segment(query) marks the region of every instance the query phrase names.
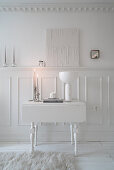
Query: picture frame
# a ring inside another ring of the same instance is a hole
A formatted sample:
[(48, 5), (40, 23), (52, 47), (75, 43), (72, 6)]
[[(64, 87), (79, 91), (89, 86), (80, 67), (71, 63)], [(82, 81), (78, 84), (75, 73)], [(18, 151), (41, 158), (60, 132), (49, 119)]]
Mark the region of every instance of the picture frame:
[(92, 50), (91, 49), (90, 54), (91, 59), (98, 59), (100, 56), (100, 50)]

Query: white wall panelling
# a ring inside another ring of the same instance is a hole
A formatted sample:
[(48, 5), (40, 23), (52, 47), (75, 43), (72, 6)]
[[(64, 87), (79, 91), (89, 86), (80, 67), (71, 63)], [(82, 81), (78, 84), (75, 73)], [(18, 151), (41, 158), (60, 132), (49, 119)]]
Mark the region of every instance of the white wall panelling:
[[(100, 70), (90, 69), (78, 68), (74, 70), (76, 71), (76, 76), (74, 81), (72, 85), (73, 87), (73, 98), (82, 100), (87, 102), (87, 122), (79, 127), (80, 131), (79, 136), (79, 140), (88, 140), (92, 141), (104, 140), (109, 141), (114, 140), (113, 136), (114, 130), (113, 106), (114, 94), (113, 92), (114, 78), (113, 79), (114, 70), (104, 70), (98, 69)], [(21, 119), (22, 113), (21, 111), (22, 103), (32, 98), (32, 80), (33, 68), (17, 68), (18, 71), (16, 71), (16, 68), (12, 69), (8, 68), (4, 69), (1, 68), (0, 71), (2, 75), (8, 74), (5, 78), (0, 79), (0, 83), (2, 88), (2, 94), (1, 97), (5, 96), (7, 100), (3, 103), (9, 107), (2, 105), (2, 109), (5, 114), (2, 114), (1, 109), (0, 112), (3, 121), (0, 121), (0, 133), (2, 138), (0, 140), (12, 140), (16, 141), (29, 140), (28, 125), (24, 124)], [(62, 88), (62, 84), (58, 77), (59, 67), (58, 69), (44, 68), (41, 72), (40, 68), (35, 70), (39, 73), (40, 86), (40, 90), (42, 93), (42, 98), (47, 97), (52, 90), (56, 91), (58, 96), (62, 98), (62, 91), (65, 91)], [(63, 124), (59, 124), (56, 126), (47, 124), (47, 126), (40, 126), (39, 137), (40, 135), (40, 141), (69, 141), (70, 137), (68, 125), (63, 126)], [(7, 93), (8, 99), (4, 93), (5, 89), (7, 89), (5, 93)], [(10, 123), (11, 121), (11, 127), (9, 128)], [(11, 96), (10, 93), (10, 87), (11, 89)], [(9, 108), (11, 103), (11, 109)], [(5, 107), (7, 109), (4, 111)], [(15, 107), (18, 106), (18, 109)]]

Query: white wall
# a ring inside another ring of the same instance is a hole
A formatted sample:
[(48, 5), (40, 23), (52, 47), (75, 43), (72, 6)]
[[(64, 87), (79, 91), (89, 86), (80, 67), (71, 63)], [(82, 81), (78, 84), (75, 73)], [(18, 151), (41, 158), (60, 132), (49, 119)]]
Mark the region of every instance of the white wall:
[[(82, 100), (87, 102), (87, 123), (81, 126), (80, 127), (80, 140), (114, 140), (113, 134), (114, 130), (113, 104), (114, 96), (113, 92), (114, 82), (114, 76), (113, 78), (114, 70), (110, 68), (114, 66), (113, 48), (114, 44), (114, 11), (106, 8), (104, 10), (97, 8), (97, 11), (94, 7), (90, 12), (90, 9), (85, 11), (84, 7), (76, 12), (70, 11), (67, 10), (62, 12), (51, 11), (43, 12), (24, 12), (24, 9), (20, 7), (17, 11), (14, 7), (12, 12), (6, 10), (2, 9), (0, 13), (0, 63), (2, 67), (4, 52), (4, 47), (7, 46), (8, 63), (11, 64), (12, 56), (12, 47), (15, 46), (16, 52), (16, 61), (18, 66), (36, 66), (39, 59), (46, 59), (46, 28), (78, 28), (80, 32), (80, 67), (87, 67), (86, 69), (78, 68), (74, 70), (78, 72), (78, 76), (73, 85), (73, 92), (74, 90), (73, 98)], [(1, 101), (0, 110), (0, 141), (7, 140), (13, 141), (20, 140), (28, 140), (28, 126), (23, 125), (21, 121), (21, 104), (32, 97), (32, 68), (13, 68), (15, 69), (7, 68), (0, 68), (0, 103)], [(56, 127), (52, 126), (44, 127), (46, 126), (40, 127), (40, 140), (49, 141), (62, 141), (69, 140), (69, 130), (68, 126), (63, 127), (62, 124)], [(54, 81), (57, 76), (57, 87), (58, 96), (61, 97), (62, 93), (62, 86), (58, 78), (58, 72), (61, 69), (49, 69), (49, 68), (42, 71), (38, 70), (40, 77), (47, 77), (46, 81), (50, 80), (50, 83), (55, 87)], [(101, 53), (99, 60), (90, 60), (90, 49), (99, 49)], [(45, 83), (41, 86), (43, 96), (48, 95), (50, 90), (44, 91), (47, 84), (43, 78)]]
[[(15, 46), (16, 52), (16, 58), (18, 66), (23, 65), (33, 66), (37, 64), (39, 59), (46, 59), (46, 28), (64, 28), (71, 27), (69, 28), (75, 27), (79, 29), (80, 33), (80, 66), (93, 67), (113, 67), (114, 65), (113, 49), (114, 39), (114, 24), (113, 20), (114, 16), (114, 12), (106, 12), (99, 11), (87, 12), (81, 11), (83, 12), (59, 12), (61, 13), (53, 12), (1, 12), (0, 15), (0, 55), (2, 59), (5, 44), (8, 48), (9, 60), (11, 60), (11, 51), (12, 46)], [(94, 60), (94, 61), (90, 59), (90, 49), (97, 49), (101, 50), (101, 56), (99, 60)]]

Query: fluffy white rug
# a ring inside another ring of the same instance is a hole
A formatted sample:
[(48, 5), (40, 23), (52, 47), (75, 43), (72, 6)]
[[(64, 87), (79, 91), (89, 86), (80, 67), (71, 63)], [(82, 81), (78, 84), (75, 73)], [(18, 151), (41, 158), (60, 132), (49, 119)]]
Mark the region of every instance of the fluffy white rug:
[(0, 170), (76, 170), (76, 160), (74, 156), (75, 155), (63, 154), (65, 153), (47, 152), (41, 152), (37, 151), (33, 153), (22, 152), (24, 153), (9, 152), (5, 153), (4, 152), (0, 153)]

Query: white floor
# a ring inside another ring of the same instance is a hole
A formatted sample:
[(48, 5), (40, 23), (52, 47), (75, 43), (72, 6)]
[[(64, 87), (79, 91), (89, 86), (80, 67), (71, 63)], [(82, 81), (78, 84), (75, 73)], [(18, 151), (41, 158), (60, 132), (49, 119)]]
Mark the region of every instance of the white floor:
[[(76, 158), (77, 164), (76, 170), (114, 170), (114, 142), (89, 142), (85, 143), (78, 143), (78, 154)], [(57, 143), (59, 144), (54, 143), (52, 144), (39, 144), (35, 149), (40, 151), (44, 151), (49, 152), (47, 151), (63, 152), (73, 154), (74, 152), (74, 146), (70, 145), (70, 143)], [(17, 151), (15, 152), (28, 151), (29, 153), (30, 145), (31, 144), (13, 143), (0, 143), (0, 152), (8, 152)]]

